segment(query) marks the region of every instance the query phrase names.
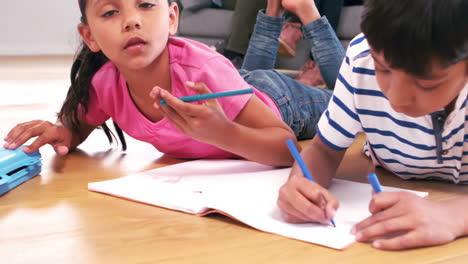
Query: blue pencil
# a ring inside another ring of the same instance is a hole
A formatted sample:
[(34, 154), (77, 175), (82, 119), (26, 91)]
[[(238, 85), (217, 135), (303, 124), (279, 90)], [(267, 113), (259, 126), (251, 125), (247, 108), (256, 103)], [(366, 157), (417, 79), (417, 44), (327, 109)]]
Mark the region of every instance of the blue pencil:
[(380, 183), (376, 174), (374, 173), (370, 173), (367, 177), (369, 182), (371, 185), (373, 189), (376, 194), (381, 192), (382, 191)]
[[(204, 100), (217, 98), (231, 96), (246, 94), (252, 93), (254, 92), (252, 88), (247, 89), (237, 90), (222, 92), (207, 94), (202, 94), (190, 96), (179, 97), (178, 99), (179, 99), (185, 102), (191, 102)], [(167, 102), (163, 99), (160, 100), (160, 105), (162, 106), (166, 106)]]
[[(288, 139), (286, 142), (289, 149), (296, 162), (297, 162), (302, 172), (306, 178), (313, 182), (315, 182), (315, 181), (302, 158), (295, 145), (292, 139)], [(335, 223), (333, 219), (330, 220), (330, 221), (333, 226), (336, 227)]]

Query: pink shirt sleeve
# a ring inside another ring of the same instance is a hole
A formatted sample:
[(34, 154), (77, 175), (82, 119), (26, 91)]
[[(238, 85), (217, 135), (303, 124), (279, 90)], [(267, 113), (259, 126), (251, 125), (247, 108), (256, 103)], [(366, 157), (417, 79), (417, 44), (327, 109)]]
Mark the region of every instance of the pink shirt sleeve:
[[(202, 73), (199, 80), (196, 81), (205, 83), (208, 88), (214, 93), (219, 92), (252, 88), (240, 75), (237, 70), (225, 57), (217, 56), (207, 61), (202, 69)], [(218, 98), (218, 100), (221, 105), (227, 117), (232, 120), (237, 116), (251, 98), (252, 94), (241, 95)]]

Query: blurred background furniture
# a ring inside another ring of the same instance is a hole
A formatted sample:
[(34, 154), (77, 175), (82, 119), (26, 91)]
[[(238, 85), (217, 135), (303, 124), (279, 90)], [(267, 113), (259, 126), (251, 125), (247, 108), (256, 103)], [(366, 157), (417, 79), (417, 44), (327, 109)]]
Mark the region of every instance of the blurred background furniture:
[[(233, 11), (219, 8), (212, 7), (212, 0), (180, 0), (183, 6), (179, 28), (179, 36), (196, 40), (209, 45), (214, 45), (220, 41), (227, 39), (229, 36)], [(337, 30), (337, 34), (345, 49), (352, 38), (360, 33), (360, 27), (361, 17), (363, 9), (363, 5), (355, 5), (351, 6), (343, 6)], [(309, 48), (306, 40), (300, 40), (297, 46), (296, 57), (288, 57), (278, 56), (276, 68), (283, 69), (290, 69), (297, 70), (309, 59)]]

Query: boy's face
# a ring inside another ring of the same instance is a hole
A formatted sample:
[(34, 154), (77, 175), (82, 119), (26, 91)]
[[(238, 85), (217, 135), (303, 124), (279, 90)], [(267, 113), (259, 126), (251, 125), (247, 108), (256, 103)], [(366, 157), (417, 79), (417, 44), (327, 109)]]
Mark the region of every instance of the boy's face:
[(441, 67), (440, 63), (434, 63), (431, 69), (427, 76), (417, 76), (411, 75), (401, 70), (393, 69), (389, 67), (384, 58), (383, 54), (371, 51), (375, 64), (375, 69), (377, 81), (382, 91), (390, 102), (393, 109), (397, 112), (405, 114), (412, 117), (419, 117), (447, 107), (450, 111), (451, 104), (456, 98), (467, 83), (468, 79), (468, 60), (464, 60), (445, 68)]

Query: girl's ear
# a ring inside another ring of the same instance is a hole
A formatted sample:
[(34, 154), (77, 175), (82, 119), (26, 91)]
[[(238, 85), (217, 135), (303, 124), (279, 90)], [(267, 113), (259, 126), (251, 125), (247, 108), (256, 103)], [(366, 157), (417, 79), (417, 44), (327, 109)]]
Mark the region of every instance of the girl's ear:
[(169, 35), (172, 36), (176, 34), (178, 29), (179, 17), (179, 10), (178, 6), (176, 2), (172, 2), (169, 7)]
[(97, 52), (100, 51), (100, 48), (98, 44), (93, 37), (88, 25), (81, 23), (78, 26), (78, 30), (83, 40), (91, 51), (93, 52)]

